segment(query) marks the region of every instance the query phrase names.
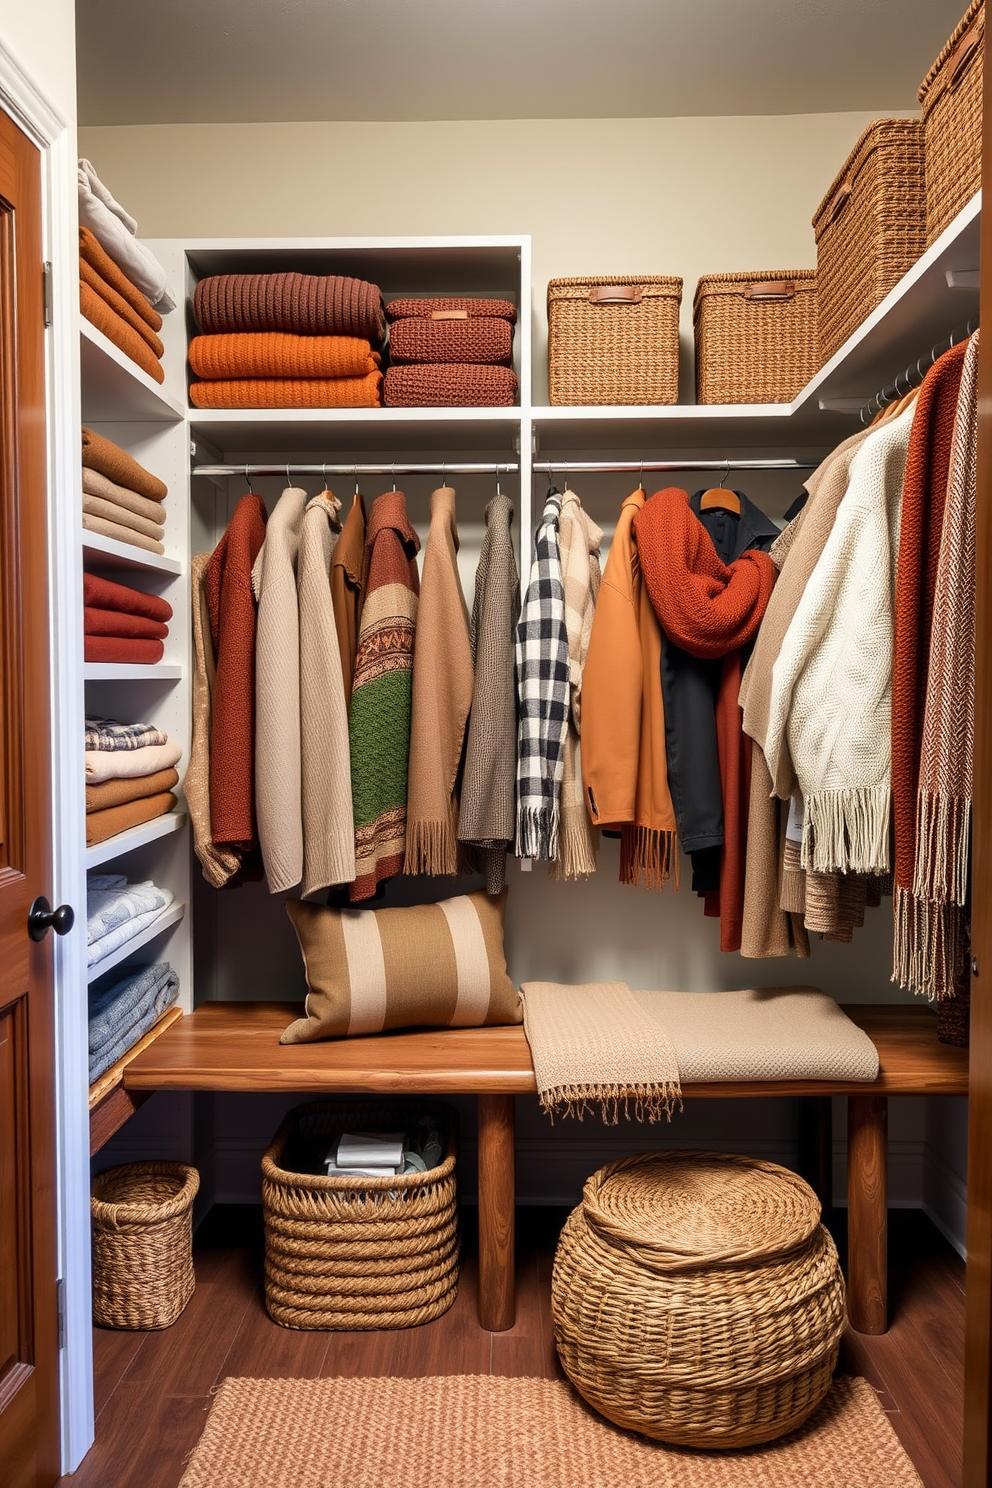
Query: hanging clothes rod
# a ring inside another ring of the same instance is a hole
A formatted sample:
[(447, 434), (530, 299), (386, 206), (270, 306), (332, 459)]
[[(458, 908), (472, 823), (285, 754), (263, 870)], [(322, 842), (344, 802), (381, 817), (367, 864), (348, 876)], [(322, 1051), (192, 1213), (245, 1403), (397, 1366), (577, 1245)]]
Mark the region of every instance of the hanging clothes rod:
[(519, 467), (516, 462), (482, 463), (458, 463), (452, 462), (421, 464), (397, 463), (379, 464), (347, 463), (299, 464), (295, 462), (273, 464), (244, 463), (236, 464), (194, 465), (191, 474), (208, 477), (245, 476), (288, 476), (292, 474), (314, 476), (396, 476), (414, 474), (446, 475), (451, 474), (488, 474), (497, 475), (518, 473)]
[(885, 407), (897, 401), (922, 383), (928, 371), (944, 353), (956, 344), (972, 335), (978, 327), (978, 320), (969, 319), (962, 331), (959, 327), (932, 346), (929, 355), (925, 354), (908, 367), (889, 384), (873, 396), (860, 410), (860, 421), (863, 427)]
[(547, 460), (535, 462), (532, 467), (535, 474), (623, 473), (698, 471), (722, 471), (728, 474), (737, 471), (807, 470), (816, 468), (820, 461), (810, 459), (779, 458), (775, 459), (726, 459), (722, 460), (692, 459), (661, 461), (652, 460), (619, 462), (611, 461), (595, 461)]

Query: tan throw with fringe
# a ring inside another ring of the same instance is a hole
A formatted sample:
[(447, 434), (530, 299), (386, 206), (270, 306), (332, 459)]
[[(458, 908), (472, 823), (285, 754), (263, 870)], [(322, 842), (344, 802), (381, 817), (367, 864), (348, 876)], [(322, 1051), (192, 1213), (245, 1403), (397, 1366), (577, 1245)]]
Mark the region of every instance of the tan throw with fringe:
[(569, 664), (569, 700), (562, 783), (559, 804), (558, 849), (549, 872), (552, 879), (568, 881), (586, 878), (595, 872), (599, 835), (586, 806), (580, 759), (582, 681), (601, 581), (599, 549), (604, 534), (582, 509), (578, 496), (567, 488), (562, 499), (559, 533)]
[(531, 1051), (541, 1106), (547, 1114), (583, 1117), (598, 1107), (605, 1123), (616, 1125), (621, 1114), (652, 1122), (671, 1117), (673, 1106), (682, 1101), (676, 1050), (664, 1027), (641, 1008), (626, 982), (605, 982), (575, 985), (527, 981), (521, 989), (525, 1031)]

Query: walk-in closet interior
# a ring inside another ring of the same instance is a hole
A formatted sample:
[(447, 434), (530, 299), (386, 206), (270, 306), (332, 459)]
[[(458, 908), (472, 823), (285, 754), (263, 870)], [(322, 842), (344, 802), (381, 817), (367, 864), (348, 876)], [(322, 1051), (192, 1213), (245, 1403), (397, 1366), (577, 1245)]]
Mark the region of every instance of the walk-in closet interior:
[[(51, 1152), (0, 1140), (0, 1254), (24, 1277), (31, 1226), (55, 1226), (58, 1363), (26, 1403), (47, 1323), (0, 1274), (0, 1488), (327, 1485), (659, 1483), (989, 1488), (992, 1483), (992, 1011), (992, 816), (983, 764), (992, 745), (992, 374), (981, 356), (984, 0), (860, 0), (490, 6), (147, 0), (0, 0), (0, 107), (39, 152), (44, 239), (50, 737), (15, 744), (0, 703), (8, 759), (50, 754), (51, 871), (32, 891), (33, 974), (51, 976)], [(0, 1100), (13, 1132), (32, 1080), (10, 1017)], [(10, 319), (7, 240), (0, 215), (0, 337)], [(0, 849), (19, 821), (0, 790)], [(0, 415), (14, 361), (0, 346)]]

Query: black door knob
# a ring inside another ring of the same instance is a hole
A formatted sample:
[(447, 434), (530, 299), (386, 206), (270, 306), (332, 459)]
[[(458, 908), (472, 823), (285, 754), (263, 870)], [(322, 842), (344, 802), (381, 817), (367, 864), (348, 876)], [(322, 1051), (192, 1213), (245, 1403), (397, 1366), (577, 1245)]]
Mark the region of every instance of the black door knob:
[(75, 917), (73, 909), (68, 905), (62, 905), (53, 910), (47, 898), (41, 896), (36, 899), (31, 906), (28, 917), (28, 932), (31, 939), (37, 942), (41, 941), (50, 929), (54, 929), (57, 935), (63, 936), (72, 929)]

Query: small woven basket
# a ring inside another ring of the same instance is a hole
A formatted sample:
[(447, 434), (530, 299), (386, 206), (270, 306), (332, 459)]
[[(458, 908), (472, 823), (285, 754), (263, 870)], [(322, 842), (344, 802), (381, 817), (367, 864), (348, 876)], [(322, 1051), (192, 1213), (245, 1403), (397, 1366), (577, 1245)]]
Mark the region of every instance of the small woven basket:
[(796, 1428), (820, 1403), (830, 1384), (845, 1323), (844, 1286), (835, 1246), (820, 1222), (819, 1204), (808, 1184), (782, 1167), (747, 1157), (701, 1152), (638, 1154), (607, 1165), (586, 1182), (582, 1204), (572, 1212), (561, 1234), (552, 1276), (552, 1314), (559, 1357), (567, 1375), (587, 1402), (616, 1424), (671, 1444), (709, 1449), (745, 1447), (770, 1441)]
[(547, 292), (549, 339), (549, 400), (552, 405), (648, 405), (677, 403), (679, 378), (679, 318), (683, 279), (675, 276), (612, 276), (594, 280), (583, 278), (559, 278), (549, 281)]
[(96, 1325), (123, 1330), (146, 1330), (167, 1328), (176, 1321), (192, 1296), (195, 1286), (192, 1256), (192, 1205), (200, 1183), (196, 1169), (183, 1164), (157, 1161), (123, 1165), (106, 1170), (95, 1178), (91, 1198), (93, 1249), (93, 1315)]
[(981, 186), (984, 40), (984, 0), (974, 0), (932, 66), (918, 91), (924, 140), (926, 191), (926, 241), (932, 244)]
[(693, 307), (697, 401), (701, 404), (722, 404), (790, 402), (814, 375), (819, 365), (816, 272), (798, 270), (751, 274), (737, 273), (701, 276), (696, 288)]
[[(455, 1167), (457, 1124), (453, 1110), (419, 1104), (371, 1105), (324, 1101), (298, 1107), (286, 1116), (262, 1161), (262, 1193), (265, 1234), (265, 1303), (270, 1316), (280, 1325), (301, 1330), (373, 1330), (411, 1327), (436, 1318), (450, 1307), (457, 1293), (459, 1254)], [(428, 1172), (379, 1178), (328, 1176), (318, 1171), (334, 1137), (348, 1131), (390, 1131), (410, 1128), (423, 1115), (431, 1115), (448, 1141), (444, 1161)]]
[(925, 247), (926, 229), (922, 126), (915, 120), (882, 119), (874, 122), (864, 131), (813, 218), (817, 249), (818, 312), (821, 365), (828, 360), (918, 259)]

